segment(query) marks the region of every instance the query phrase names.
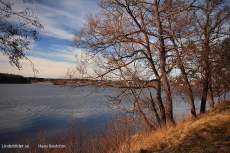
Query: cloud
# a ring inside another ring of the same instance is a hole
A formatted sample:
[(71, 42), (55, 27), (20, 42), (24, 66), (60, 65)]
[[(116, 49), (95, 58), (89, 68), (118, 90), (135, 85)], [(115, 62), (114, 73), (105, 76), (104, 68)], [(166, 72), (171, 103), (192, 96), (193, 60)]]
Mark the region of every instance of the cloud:
[[(28, 8), (36, 14), (44, 27), (44, 29), (38, 30), (43, 38), (42, 40), (37, 42), (33, 42), (29, 45), (30, 51), (26, 52), (26, 54), (40, 72), (36, 75), (39, 77), (48, 77), (55, 78), (62, 77), (65, 73), (69, 67), (75, 68), (76, 62), (75, 55), (81, 55), (81, 49), (74, 49), (74, 50), (70, 47), (65, 45), (64, 41), (72, 39), (73, 35), (73, 30), (78, 31), (83, 25), (85, 21), (84, 18), (86, 14), (90, 13), (94, 13), (99, 11), (99, 7), (97, 5), (98, 0), (71, 0), (65, 1), (61, 0), (51, 1), (45, 0), (41, 3), (34, 2), (33, 4), (25, 4), (20, 0), (9, 0), (14, 3), (14, 9), (17, 11), (22, 11)], [(10, 73), (17, 74), (25, 76), (33, 76), (33, 72), (29, 61), (25, 60), (20, 61), (23, 70), (19, 71), (16, 67), (12, 67), (9, 63), (6, 57), (0, 53), (0, 73)], [(15, 22), (19, 22), (17, 17), (12, 18)]]
[(79, 1), (73, 0), (64, 1), (62, 0), (58, 0), (54, 1), (43, 1), (43, 3), (24, 4), (25, 3), (19, 2), (15, 3), (14, 5), (17, 11), (21, 11), (25, 9), (26, 8), (28, 8), (36, 14), (43, 25), (45, 29), (39, 30), (41, 34), (46, 36), (53, 37), (61, 39), (72, 39), (73, 35), (73, 30), (79, 30), (83, 25), (85, 20), (84, 19), (85, 15), (89, 13), (93, 13), (98, 11), (100, 9), (97, 5), (97, 0), (96, 1), (88, 0), (89, 1), (81, 0), (77, 0)]
[(29, 57), (30, 56), (42, 58), (49, 59), (53, 60), (57, 62), (62, 62), (75, 63), (76, 61), (75, 55), (81, 53), (81, 49), (73, 49), (70, 47), (65, 47), (58, 45), (54, 45), (50, 47), (52, 48), (46, 49), (42, 49), (36, 48), (36, 46), (32, 48), (30, 52), (28, 52)]
[[(72, 63), (73, 64), (66, 62), (59, 62), (51, 60), (35, 57), (33, 57), (29, 56), (28, 58), (32, 61), (36, 69), (40, 71), (36, 75), (36, 77), (49, 78), (61, 78), (65, 76), (66, 71), (70, 68), (74, 69), (76, 64)], [(33, 75), (34, 75), (32, 70), (31, 63), (27, 60), (24, 59), (20, 61), (20, 62), (22, 66), (22, 70), (18, 70), (17, 68), (10, 65), (7, 59), (8, 58), (1, 54), (0, 55), (0, 67), (1, 73), (7, 73), (18, 74), (27, 77), (33, 77)]]

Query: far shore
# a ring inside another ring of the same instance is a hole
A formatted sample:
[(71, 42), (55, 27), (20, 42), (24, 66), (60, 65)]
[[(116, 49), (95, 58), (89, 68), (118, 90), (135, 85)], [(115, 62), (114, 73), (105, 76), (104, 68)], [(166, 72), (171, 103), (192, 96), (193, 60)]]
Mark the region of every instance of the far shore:
[(54, 84), (51, 82), (31, 82), (31, 84)]
[(51, 82), (33, 82), (31, 83), (0, 83), (1, 84), (54, 84)]

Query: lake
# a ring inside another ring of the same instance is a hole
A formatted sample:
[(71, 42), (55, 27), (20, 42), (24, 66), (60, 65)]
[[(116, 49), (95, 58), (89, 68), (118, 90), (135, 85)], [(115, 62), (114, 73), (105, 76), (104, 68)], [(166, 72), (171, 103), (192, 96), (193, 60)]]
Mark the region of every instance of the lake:
[(40, 84), (0, 84), (0, 144), (7, 143), (12, 144), (16, 141), (20, 141), (21, 137), (29, 135), (30, 139), (36, 138), (38, 132), (43, 130), (47, 131), (49, 137), (56, 136), (69, 128), (71, 118), (75, 119), (82, 119), (83, 124), (91, 131), (96, 131), (104, 127), (104, 123), (107, 121), (109, 114), (115, 113), (106, 104), (102, 97), (104, 95), (110, 92), (109, 88), (102, 93), (92, 93), (91, 95), (90, 89), (93, 88), (89, 86), (73, 91), (69, 91), (64, 88), (60, 88), (60, 86)]
[[(112, 110), (105, 104), (107, 104), (102, 97), (110, 95), (113, 91), (111, 87), (98, 89), (104, 92), (91, 93), (93, 86), (81, 87), (73, 91), (69, 91), (65, 88), (60, 88), (60, 86), (45, 84), (0, 84), (0, 144), (13, 144), (19, 142), (23, 136), (29, 137), (32, 141), (36, 140), (37, 135), (39, 131), (46, 130), (48, 135), (50, 138), (55, 137), (65, 131), (69, 128), (71, 118), (78, 123), (79, 118), (86, 129), (93, 133), (98, 133), (98, 131), (102, 131), (111, 114), (115, 114), (119, 112)], [(189, 110), (189, 107), (187, 103), (181, 102), (180, 97), (177, 97), (174, 101), (174, 113), (180, 116), (182, 114), (186, 114), (185, 110)], [(199, 108), (199, 104), (195, 107)]]

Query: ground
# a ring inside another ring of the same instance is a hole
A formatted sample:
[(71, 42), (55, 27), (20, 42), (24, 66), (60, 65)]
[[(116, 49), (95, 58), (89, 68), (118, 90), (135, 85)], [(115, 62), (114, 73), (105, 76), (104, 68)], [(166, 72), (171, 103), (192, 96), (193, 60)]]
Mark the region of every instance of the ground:
[(230, 101), (226, 101), (216, 106), (213, 110), (208, 111), (204, 114), (200, 115), (195, 119), (188, 118), (180, 121), (176, 127), (172, 127), (165, 129), (161, 129), (146, 135), (139, 135), (133, 138), (132, 143), (131, 152), (148, 153), (158, 152), (161, 153), (206, 153), (230, 153)]

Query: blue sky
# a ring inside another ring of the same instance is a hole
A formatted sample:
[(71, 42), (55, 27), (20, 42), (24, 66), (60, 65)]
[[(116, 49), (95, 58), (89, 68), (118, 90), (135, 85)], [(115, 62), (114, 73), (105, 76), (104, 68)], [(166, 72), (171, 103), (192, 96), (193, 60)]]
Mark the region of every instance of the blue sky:
[[(40, 41), (37, 41), (30, 44), (30, 51), (26, 51), (26, 54), (30, 60), (34, 63), (35, 67), (40, 72), (36, 74), (37, 77), (54, 78), (60, 78), (64, 76), (69, 67), (74, 69), (77, 64), (75, 59), (75, 55), (80, 53), (81, 49), (73, 49), (66, 44), (67, 40), (71, 40), (73, 37), (73, 32), (80, 30), (83, 26), (85, 21), (84, 18), (89, 13), (95, 14), (93, 13), (99, 12), (100, 8), (97, 4), (100, 0), (42, 0), (42, 3), (35, 2), (32, 4), (23, 4), (21, 0), (10, 0), (10, 2), (14, 3), (14, 10), (23, 10), (28, 7), (31, 10), (37, 15), (44, 27), (45, 28), (39, 31), (42, 38)], [(15, 66), (13, 68), (8, 61), (7, 57), (0, 53), (0, 73), (9, 73), (22, 75), (28, 77), (34, 75), (30, 65), (30, 62), (26, 60), (21, 60), (22, 70), (18, 70)]]

